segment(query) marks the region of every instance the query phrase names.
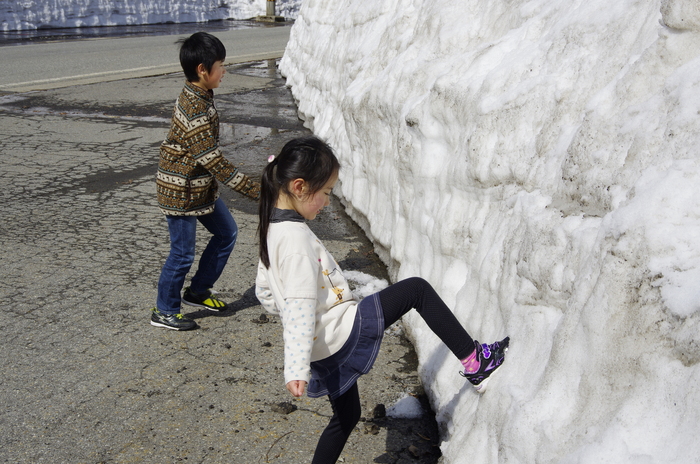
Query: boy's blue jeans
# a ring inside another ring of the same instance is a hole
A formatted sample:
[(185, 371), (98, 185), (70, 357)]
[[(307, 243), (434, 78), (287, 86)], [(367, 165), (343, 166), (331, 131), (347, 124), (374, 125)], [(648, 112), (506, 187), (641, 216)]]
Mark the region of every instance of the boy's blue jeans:
[(193, 293), (204, 293), (212, 287), (220, 276), (234, 247), (238, 231), (237, 224), (223, 201), (220, 197), (216, 202), (214, 212), (201, 216), (166, 216), (169, 230), (171, 246), (169, 255), (164, 264), (158, 284), (157, 310), (164, 314), (180, 314), (181, 294), (185, 279), (194, 261), (195, 251), (197, 222), (201, 223), (212, 235), (199, 261), (198, 268), (191, 280), (190, 288)]

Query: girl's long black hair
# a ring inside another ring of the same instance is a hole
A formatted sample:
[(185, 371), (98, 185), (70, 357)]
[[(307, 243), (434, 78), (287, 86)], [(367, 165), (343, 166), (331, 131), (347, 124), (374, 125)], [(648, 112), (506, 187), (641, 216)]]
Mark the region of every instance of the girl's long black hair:
[(340, 165), (333, 151), (326, 143), (314, 136), (309, 136), (291, 140), (285, 144), (280, 153), (264, 169), (261, 180), (261, 190), (259, 206), (259, 225), (258, 229), (259, 245), (259, 257), (265, 267), (269, 268), (270, 262), (267, 244), (267, 237), (272, 213), (280, 193), (290, 195), (288, 188), (291, 181), (300, 178), (306, 182), (310, 190), (309, 195), (318, 192), (339, 169)]

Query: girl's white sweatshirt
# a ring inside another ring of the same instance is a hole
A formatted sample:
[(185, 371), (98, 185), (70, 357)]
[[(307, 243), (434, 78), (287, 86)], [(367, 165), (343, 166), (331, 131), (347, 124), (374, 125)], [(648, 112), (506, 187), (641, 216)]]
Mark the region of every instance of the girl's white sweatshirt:
[(285, 221), (270, 224), (267, 240), (270, 265), (268, 270), (260, 261), (256, 281), (256, 296), (267, 311), (280, 315), (284, 327), (285, 359), (285, 383), (294, 380), (310, 380), (310, 362), (323, 359), (339, 351), (347, 340), (352, 330), (358, 303), (354, 298), (346, 280), (336, 261), (306, 224), (302, 222)]

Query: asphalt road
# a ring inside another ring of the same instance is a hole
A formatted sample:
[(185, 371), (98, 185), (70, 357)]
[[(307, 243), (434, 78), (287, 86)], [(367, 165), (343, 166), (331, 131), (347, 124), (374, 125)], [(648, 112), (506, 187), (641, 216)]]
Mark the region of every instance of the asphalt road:
[[(0, 47), (0, 91), (26, 92), (139, 77), (155, 76), (180, 71), (176, 41), (187, 34), (87, 39), (76, 41), (59, 40), (25, 45)], [(215, 31), (216, 36), (220, 38), (227, 49), (226, 65), (282, 57), (291, 26), (267, 26)]]
[[(158, 159), (158, 147), (167, 132), (172, 106), (185, 80), (180, 73), (128, 78), (117, 72), (128, 62), (132, 73), (156, 73), (156, 64), (163, 73), (175, 58), (172, 36), (131, 39), (111, 39), (0, 47), (4, 88), (0, 92), (0, 273), (0, 351), (3, 361), (0, 389), (0, 463), (246, 463), (308, 463), (320, 433), (332, 412), (326, 399), (292, 399), (284, 387), (281, 325), (276, 318), (264, 318), (253, 292), (257, 256), (255, 203), (224, 188), (222, 195), (238, 223), (240, 234), (233, 254), (216, 288), (230, 305), (220, 313), (182, 309), (198, 321), (199, 329), (180, 333), (150, 326), (148, 317), (155, 302), (157, 279), (169, 246), (166, 220), (157, 209), (154, 178)], [(415, 354), (399, 330), (388, 332), (373, 371), (359, 380), (364, 415), (341, 457), (344, 463), (437, 463), (439, 458), (439, 435), (419, 380)], [(273, 58), (231, 65), (215, 98), (221, 118), (222, 148), (228, 158), (251, 176), (259, 176), (270, 153), (276, 153), (289, 138), (309, 133), (298, 119), (296, 107)], [(364, 234), (346, 215), (337, 198), (311, 225), (343, 267), (386, 279), (386, 271)], [(374, 412), (408, 394), (420, 398), (427, 411), (418, 419), (388, 418)], [(221, 35), (233, 57), (238, 49), (243, 60), (255, 53), (269, 57), (283, 48), (279, 42), (257, 51), (239, 41), (237, 30)], [(201, 233), (197, 243), (200, 254), (207, 234)], [(276, 28), (270, 34), (288, 34), (287, 28)]]

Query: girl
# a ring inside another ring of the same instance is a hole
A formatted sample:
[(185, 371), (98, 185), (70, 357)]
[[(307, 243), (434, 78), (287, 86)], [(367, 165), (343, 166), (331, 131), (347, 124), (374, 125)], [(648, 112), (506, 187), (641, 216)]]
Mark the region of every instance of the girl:
[(481, 393), (489, 377), (502, 364), (510, 338), (488, 345), (479, 343), (470, 337), (431, 286), (423, 278), (406, 279), (362, 300), (359, 304), (353, 297), (337, 263), (306, 224), (305, 220), (313, 220), (330, 201), (331, 192), (338, 178), (339, 164), (330, 147), (314, 136), (288, 141), (277, 157), (271, 158), (262, 175), (259, 214), (260, 259), (256, 283), (256, 296), (268, 311), (279, 314), (283, 323), (285, 352), (284, 373), (286, 386), (293, 396), (301, 397), (306, 388), (309, 397), (329, 396), (334, 415), (319, 439), (312, 464), (336, 463), (351, 432), (359, 420), (361, 409), (356, 379), (368, 372), (376, 358), (385, 329), (397, 321), (412, 308), (416, 309), (431, 329), (461, 361), (464, 367), (463, 376)]

